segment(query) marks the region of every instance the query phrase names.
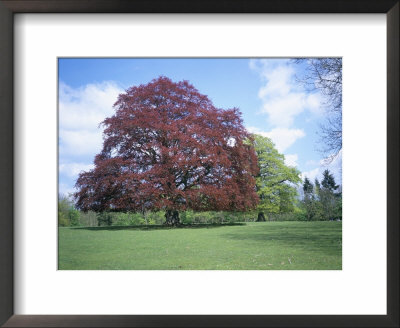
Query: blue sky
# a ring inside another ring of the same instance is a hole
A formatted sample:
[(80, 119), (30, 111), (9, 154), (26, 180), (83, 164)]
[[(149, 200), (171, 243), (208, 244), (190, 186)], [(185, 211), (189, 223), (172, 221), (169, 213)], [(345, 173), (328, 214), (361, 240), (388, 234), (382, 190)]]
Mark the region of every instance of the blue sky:
[[(313, 180), (317, 177), (321, 179), (322, 171), (327, 168), (322, 162), (323, 157), (318, 150), (318, 135), (319, 125), (325, 121), (325, 112), (322, 96), (317, 92), (307, 92), (295, 78), (304, 73), (304, 64), (299, 64), (287, 59), (258, 59), (242, 58), (222, 59), (218, 58), (202, 59), (193, 58), (187, 59), (142, 59), (136, 58), (96, 59), (60, 58), (59, 63), (59, 188), (61, 193), (67, 194), (74, 191), (74, 185), (79, 172), (92, 169), (94, 156), (102, 149), (102, 130), (98, 126), (101, 121), (114, 113), (112, 106), (118, 95), (131, 86), (147, 83), (161, 75), (166, 76), (175, 81), (187, 80), (203, 94), (207, 95), (217, 108), (225, 108), (238, 107), (241, 111), (245, 126), (248, 130), (271, 138), (280, 152), (284, 154), (288, 165), (295, 166), (306, 176)], [(341, 156), (327, 167), (335, 174), (337, 182), (341, 181)]]

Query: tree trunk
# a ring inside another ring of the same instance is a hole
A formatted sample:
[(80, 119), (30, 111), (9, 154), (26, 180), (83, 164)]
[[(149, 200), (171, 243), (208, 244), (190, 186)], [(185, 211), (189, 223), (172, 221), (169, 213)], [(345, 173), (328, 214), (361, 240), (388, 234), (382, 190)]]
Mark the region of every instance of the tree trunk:
[(258, 215), (257, 222), (265, 222), (266, 220), (263, 212), (259, 212)]
[(178, 211), (174, 210), (167, 210), (165, 214), (166, 222), (165, 224), (168, 225), (172, 226), (176, 226), (180, 225), (180, 220)]

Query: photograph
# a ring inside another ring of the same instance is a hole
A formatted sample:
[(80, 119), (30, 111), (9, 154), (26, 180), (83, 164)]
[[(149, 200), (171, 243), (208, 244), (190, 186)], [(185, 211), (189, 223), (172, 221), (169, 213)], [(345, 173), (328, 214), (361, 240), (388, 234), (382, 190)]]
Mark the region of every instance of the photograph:
[(151, 58), (58, 57), (58, 270), (342, 270), (342, 57), (282, 58), (203, 57)]

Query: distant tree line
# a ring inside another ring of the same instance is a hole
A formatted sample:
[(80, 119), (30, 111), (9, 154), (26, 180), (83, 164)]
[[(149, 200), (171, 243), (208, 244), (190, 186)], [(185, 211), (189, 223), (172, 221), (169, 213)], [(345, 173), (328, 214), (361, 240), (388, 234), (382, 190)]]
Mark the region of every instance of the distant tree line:
[(303, 194), (304, 194), (302, 202), (303, 212), (306, 216), (305, 219), (309, 221), (314, 220), (342, 220), (342, 196), (341, 187), (335, 183), (334, 176), (327, 169), (323, 173), (323, 179), (321, 184), (317, 178), (315, 179), (314, 186), (306, 176), (303, 185)]
[[(302, 197), (300, 197), (296, 187), (300, 180), (297, 176), (297, 170), (283, 165), (278, 173), (257, 177), (257, 191), (261, 200), (257, 209), (244, 212), (214, 211), (199, 211), (187, 210), (182, 212), (180, 218), (182, 224), (225, 224), (241, 222), (272, 221), (319, 221), (342, 220), (342, 197), (341, 186), (336, 184), (333, 174), (328, 170), (324, 170), (322, 182), (315, 178), (314, 184), (306, 177), (302, 185)], [(127, 226), (150, 225), (162, 225), (166, 223), (165, 211), (123, 212), (104, 211), (100, 212), (88, 211), (86, 212), (76, 209), (72, 198), (59, 194), (58, 211), (59, 226), (65, 227), (94, 226)], [(283, 163), (284, 157), (275, 150), (272, 143), (268, 143), (268, 148), (278, 161), (280, 167)], [(262, 140), (266, 142), (268, 138), (257, 137), (260, 146)], [(287, 181), (282, 181), (284, 177), (288, 177)], [(269, 161), (272, 168), (274, 161)]]

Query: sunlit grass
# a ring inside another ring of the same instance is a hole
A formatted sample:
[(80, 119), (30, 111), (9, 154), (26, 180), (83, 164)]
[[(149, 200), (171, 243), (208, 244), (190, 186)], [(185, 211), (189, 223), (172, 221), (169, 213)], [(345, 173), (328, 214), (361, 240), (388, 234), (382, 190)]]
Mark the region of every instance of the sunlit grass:
[(340, 270), (342, 266), (342, 222), (261, 222), (229, 226), (214, 226), (178, 228), (152, 228), (146, 229), (134, 227), (86, 228), (59, 228), (59, 270), (153, 270), (233, 270)]

